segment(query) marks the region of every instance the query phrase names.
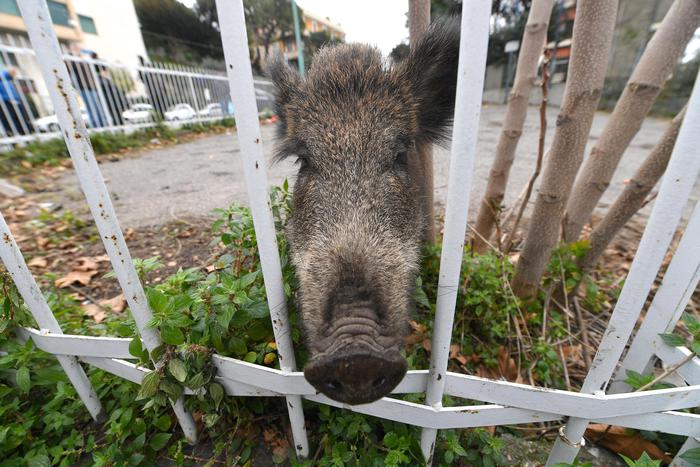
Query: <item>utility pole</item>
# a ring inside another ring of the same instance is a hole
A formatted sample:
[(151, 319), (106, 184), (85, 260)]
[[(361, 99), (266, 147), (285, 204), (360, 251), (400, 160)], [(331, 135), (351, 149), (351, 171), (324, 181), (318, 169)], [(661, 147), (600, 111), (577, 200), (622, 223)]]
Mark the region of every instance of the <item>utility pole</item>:
[(299, 71), (302, 76), (305, 72), (304, 57), (304, 52), (303, 43), (301, 38), (301, 34), (298, 11), (297, 6), (295, 0), (290, 0), (292, 9), (293, 18), (295, 35), (296, 45), (297, 43), (298, 65)]

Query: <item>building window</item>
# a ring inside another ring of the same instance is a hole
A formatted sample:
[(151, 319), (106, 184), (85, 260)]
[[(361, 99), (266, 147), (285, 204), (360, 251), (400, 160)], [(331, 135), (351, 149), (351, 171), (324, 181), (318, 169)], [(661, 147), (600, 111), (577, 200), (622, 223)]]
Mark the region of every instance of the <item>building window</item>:
[(0, 13), (10, 14), (16, 16), (21, 16), (16, 0), (0, 0)]
[(78, 15), (80, 26), (83, 32), (93, 34), (97, 34), (96, 26), (93, 18), (88, 16)]
[(54, 24), (59, 25), (66, 26), (70, 26), (69, 19), (69, 15), (68, 10), (66, 5), (53, 0), (48, 0), (48, 5), (51, 17)]
[(13, 52), (8, 52), (0, 54), (0, 64), (6, 67), (11, 66), (18, 67), (19, 65), (17, 61), (16, 56)]

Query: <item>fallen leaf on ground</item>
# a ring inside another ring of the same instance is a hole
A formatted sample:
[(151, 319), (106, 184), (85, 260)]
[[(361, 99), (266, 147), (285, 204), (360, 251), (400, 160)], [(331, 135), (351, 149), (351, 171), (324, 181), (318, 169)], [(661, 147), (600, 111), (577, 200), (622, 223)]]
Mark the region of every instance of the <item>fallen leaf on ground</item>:
[(122, 293), (112, 298), (100, 301), (100, 305), (103, 307), (109, 307), (113, 311), (117, 313), (121, 312), (125, 309), (126, 303), (125, 297)]
[(90, 304), (82, 306), (84, 314), (92, 318), (96, 323), (100, 323), (106, 318), (106, 314), (103, 309), (99, 306), (95, 304)]
[(88, 285), (91, 281), (92, 277), (99, 273), (95, 270), (89, 271), (80, 271), (74, 270), (69, 273), (65, 276), (56, 280), (55, 285), (60, 288), (65, 288), (75, 283), (78, 283), (82, 285)]
[(661, 460), (663, 463), (670, 464), (673, 459), (664, 452), (655, 444), (645, 439), (637, 433), (632, 432), (624, 427), (616, 426), (612, 426), (608, 429), (609, 425), (603, 424), (590, 424), (586, 430), (585, 437), (593, 443), (600, 445), (617, 453), (622, 454), (632, 459), (637, 459), (645, 452), (653, 459)]
[(87, 257), (82, 257), (77, 259), (79, 264), (75, 268), (75, 270), (80, 271), (93, 271), (98, 270), (99, 266), (98, 262), (93, 259), (95, 258)]
[(34, 257), (28, 264), (29, 266), (34, 267), (44, 268), (46, 267), (48, 263), (46, 259), (42, 257)]

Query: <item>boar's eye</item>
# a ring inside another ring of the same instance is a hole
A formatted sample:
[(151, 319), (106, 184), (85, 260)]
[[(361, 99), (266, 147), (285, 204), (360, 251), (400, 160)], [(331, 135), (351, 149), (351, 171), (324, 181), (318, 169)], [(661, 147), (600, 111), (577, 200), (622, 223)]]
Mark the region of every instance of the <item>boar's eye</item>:
[(402, 167), (401, 168), (408, 166), (408, 156), (406, 151), (398, 151), (395, 157), (394, 164), (396, 168)]

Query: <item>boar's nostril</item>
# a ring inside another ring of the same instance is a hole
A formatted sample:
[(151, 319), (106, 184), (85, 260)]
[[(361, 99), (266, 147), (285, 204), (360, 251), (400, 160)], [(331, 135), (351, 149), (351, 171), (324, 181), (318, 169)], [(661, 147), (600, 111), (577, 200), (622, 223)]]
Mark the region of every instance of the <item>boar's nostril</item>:
[(353, 345), (350, 348), (346, 347), (329, 355), (325, 355), (314, 358), (308, 363), (304, 371), (306, 379), (320, 392), (335, 400), (350, 404), (363, 404), (377, 400), (391, 392), (405, 375), (407, 367), (406, 361), (397, 350), (390, 350), (379, 355), (360, 345)]
[(382, 376), (378, 378), (373, 382), (373, 386), (376, 388), (379, 388), (383, 386), (384, 386), (387, 381), (387, 378), (384, 376)]
[(341, 384), (337, 381), (333, 380), (331, 380), (325, 383), (325, 384), (328, 389), (332, 391), (333, 391), (337, 390), (341, 388)]

